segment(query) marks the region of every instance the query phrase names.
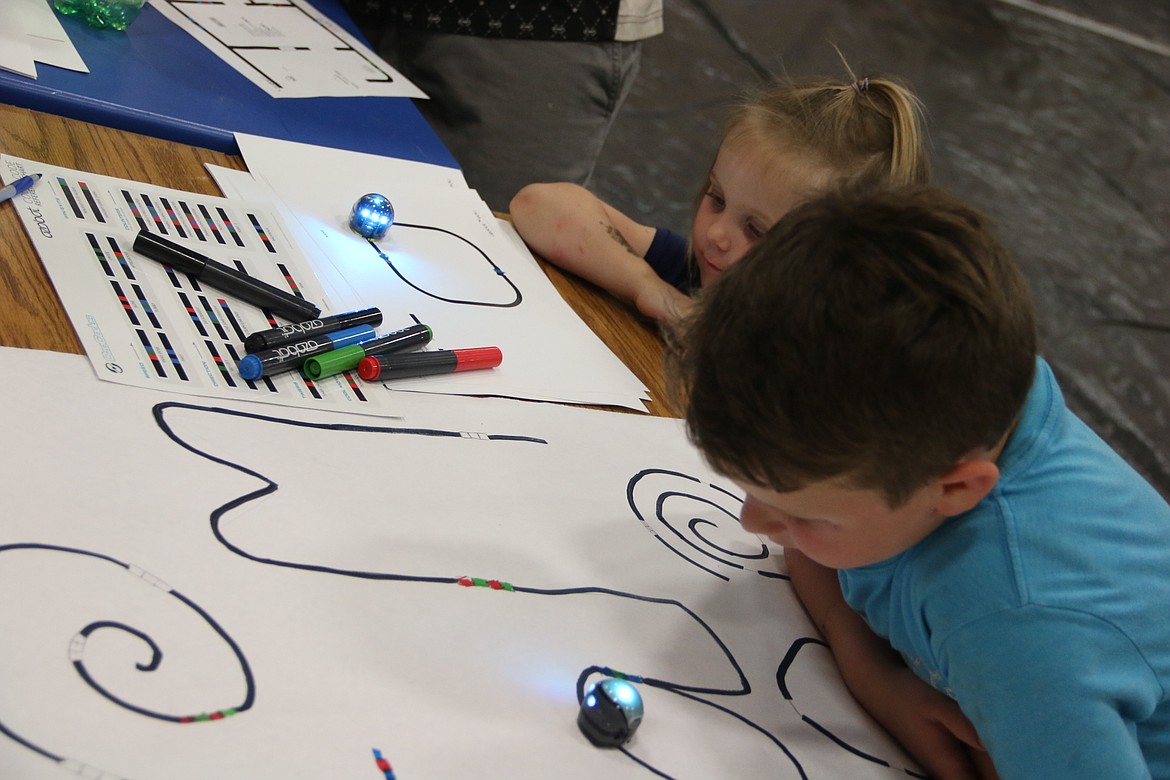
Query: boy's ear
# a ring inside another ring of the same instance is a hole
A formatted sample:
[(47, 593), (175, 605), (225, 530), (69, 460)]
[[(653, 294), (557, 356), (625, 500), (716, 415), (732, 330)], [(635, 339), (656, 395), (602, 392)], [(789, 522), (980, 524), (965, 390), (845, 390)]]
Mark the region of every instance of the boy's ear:
[(979, 503), (993, 488), (998, 481), (999, 473), (997, 465), (991, 460), (979, 458), (971, 458), (961, 462), (938, 479), (939, 493), (935, 509), (943, 516), (949, 517), (964, 513)]

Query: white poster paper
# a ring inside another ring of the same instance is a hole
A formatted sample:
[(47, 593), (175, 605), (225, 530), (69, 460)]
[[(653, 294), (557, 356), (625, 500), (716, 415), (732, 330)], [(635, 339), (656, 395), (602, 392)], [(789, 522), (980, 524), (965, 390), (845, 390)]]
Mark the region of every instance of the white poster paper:
[[(0, 415), (9, 442), (1, 465), (10, 484), (0, 536), (0, 623), (0, 776), (34, 780), (85, 777), (185, 780), (209, 778), (474, 778), (509, 780), (624, 778), (905, 778), (905, 758), (854, 705), (784, 578), (779, 551), (738, 528), (739, 494), (705, 467), (675, 420), (501, 401), (420, 395), (402, 424), (334, 413), (197, 400), (98, 382), (77, 357), (2, 348), (4, 374), (53, 379), (10, 385)], [(620, 748), (594, 748), (577, 727), (579, 703), (589, 685), (623, 676), (642, 696), (645, 717), (630, 741)]]

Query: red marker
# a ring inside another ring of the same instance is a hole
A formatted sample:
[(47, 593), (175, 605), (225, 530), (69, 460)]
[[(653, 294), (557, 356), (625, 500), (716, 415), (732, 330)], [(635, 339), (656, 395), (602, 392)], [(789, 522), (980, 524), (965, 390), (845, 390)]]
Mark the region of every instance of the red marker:
[(358, 364), (358, 372), (362, 379), (369, 381), (384, 380), (494, 368), (502, 363), (502, 351), (497, 347), (479, 347), (464, 349), (378, 355), (365, 357)]

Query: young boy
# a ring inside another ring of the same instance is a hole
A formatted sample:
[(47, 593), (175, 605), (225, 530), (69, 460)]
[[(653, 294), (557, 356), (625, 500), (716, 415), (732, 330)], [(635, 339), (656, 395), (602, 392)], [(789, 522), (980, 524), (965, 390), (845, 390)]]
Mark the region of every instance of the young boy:
[(1049, 367), (1037, 354), (1033, 308), (1024, 278), (981, 215), (936, 188), (834, 192), (793, 210), (704, 295), (672, 355), (674, 376), (687, 396), (689, 433), (711, 463), (746, 491), (741, 525), (784, 546), (793, 587), (831, 648), (846, 683), (862, 705), (936, 777), (1069, 778), (1170, 778), (1170, 506), (1067, 408)]

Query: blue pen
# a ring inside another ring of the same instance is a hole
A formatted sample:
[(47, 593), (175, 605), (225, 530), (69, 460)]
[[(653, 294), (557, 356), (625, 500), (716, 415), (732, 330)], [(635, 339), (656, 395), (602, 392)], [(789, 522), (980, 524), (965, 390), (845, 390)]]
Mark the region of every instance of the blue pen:
[(376, 333), (372, 327), (364, 325), (308, 338), (302, 341), (255, 353), (245, 355), (238, 365), (239, 373), (243, 379), (251, 381), (263, 376), (298, 368), (310, 357), (342, 347), (376, 338)]
[(43, 174), (37, 173), (38, 174), (27, 175), (0, 189), (0, 203), (8, 200), (32, 188), (41, 178)]

